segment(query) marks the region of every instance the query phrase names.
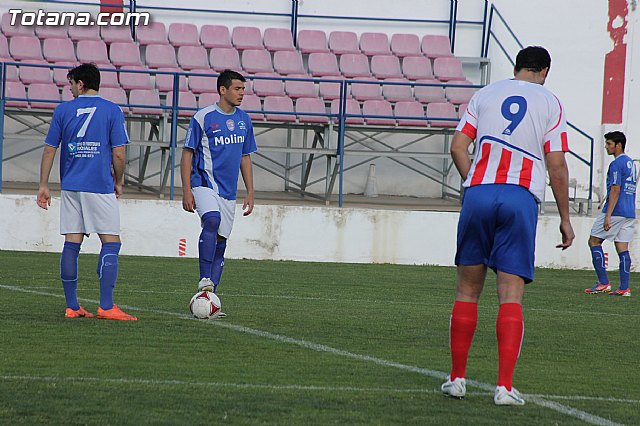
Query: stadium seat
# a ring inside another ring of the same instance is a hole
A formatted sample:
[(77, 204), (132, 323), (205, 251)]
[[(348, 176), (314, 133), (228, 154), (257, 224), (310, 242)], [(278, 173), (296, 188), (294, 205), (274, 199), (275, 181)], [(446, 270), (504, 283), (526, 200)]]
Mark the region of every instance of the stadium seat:
[(203, 46), (208, 49), (215, 48), (229, 48), (233, 47), (231, 43), (230, 33), (228, 27), (221, 25), (214, 25), (206, 24), (201, 27), (200, 34), (200, 41)]
[(447, 83), (447, 87), (445, 89), (445, 95), (449, 102), (453, 103), (455, 105), (463, 104), (464, 103), (468, 103), (475, 92), (475, 89), (470, 87), (456, 87), (456, 85), (472, 85), (471, 81), (463, 80), (452, 80)]
[[(36, 67), (25, 65), (20, 65), (19, 70), (20, 80), (26, 85), (34, 83), (53, 83), (51, 72), (51, 68), (41, 67)], [(31, 60), (23, 62), (26, 64), (49, 65), (46, 61), (40, 60)]]
[(175, 47), (192, 46), (201, 47), (199, 40), (198, 30), (196, 25), (191, 23), (170, 23), (168, 33), (169, 42)]
[(327, 45), (327, 37), (324, 31), (316, 30), (302, 30), (298, 32), (297, 47), (300, 52), (304, 54), (317, 53), (328, 53), (329, 49)]
[(370, 125), (395, 126), (396, 122), (394, 118), (367, 118), (368, 115), (386, 116), (393, 117), (393, 110), (391, 105), (392, 104), (385, 100), (366, 100), (363, 104), (362, 111), (365, 118), (365, 122)]
[(378, 32), (365, 32), (360, 35), (360, 49), (362, 53), (368, 56), (379, 55), (390, 55), (391, 53), (389, 46), (389, 40), (387, 34)]
[(129, 104), (145, 105), (143, 106), (131, 106), (131, 111), (133, 114), (152, 115), (161, 115), (165, 110), (156, 107), (160, 105), (160, 100), (158, 92), (152, 89), (132, 89), (129, 94)]
[(113, 42), (110, 47), (109, 52), (111, 63), (117, 67), (125, 67), (143, 65), (140, 56), (140, 52), (137, 44), (133, 42)]
[(242, 69), (240, 62), (240, 59), (238, 51), (232, 47), (230, 48), (212, 48), (210, 52), (209, 58), (211, 66), (215, 71), (220, 72), (229, 69), (238, 71)]
[[(288, 96), (293, 99), (301, 98), (306, 97), (311, 97), (313, 98), (318, 96), (318, 89), (315, 84), (311, 81), (305, 81), (285, 80), (285, 90)], [(309, 76), (302, 74), (293, 74), (288, 76), (292, 78), (309, 78)]]
[(77, 60), (73, 43), (69, 38), (48, 38), (44, 40), (43, 47), (44, 58), (49, 62), (76, 62)]
[(41, 40), (54, 39), (54, 38), (63, 39), (67, 39), (68, 37), (67, 27), (65, 26), (36, 25), (35, 29), (35, 33), (37, 37)]
[[(66, 86), (69, 84), (66, 76), (71, 68), (77, 66), (77, 62), (57, 62), (52, 65), (66, 67), (70, 68), (53, 68), (53, 82), (58, 86)], [(101, 73), (101, 88), (104, 81), (104, 74)]]
[(210, 69), (195, 69), (191, 71), (188, 81), (189, 89), (195, 94), (205, 93), (206, 92), (213, 93), (217, 92), (217, 77), (211, 76), (204, 76), (192, 75), (195, 74), (213, 74), (213, 71)]
[(425, 118), (424, 106), (420, 102), (414, 101), (400, 101), (395, 104), (394, 111), (396, 117), (416, 117), (420, 119), (397, 118), (398, 124), (400, 126), (427, 126), (428, 122)]
[[(113, 88), (120, 88), (118, 80), (118, 73), (114, 71), (117, 69), (112, 65), (102, 65), (99, 67), (101, 75), (100, 88), (106, 87)], [(113, 71), (107, 71), (109, 70), (115, 70)]]
[(394, 78), (401, 78), (403, 77), (398, 57), (391, 55), (376, 55), (371, 58), (371, 71), (375, 77), (379, 79)]
[[(194, 110), (198, 108), (196, 97), (191, 91), (180, 91), (179, 94), (178, 104), (179, 108), (178, 115), (184, 117), (191, 117), (196, 111)], [(168, 92), (166, 96), (166, 106), (173, 106), (173, 92)], [(166, 110), (170, 115), (171, 111)], [(194, 108), (192, 109), (182, 109), (184, 108)]]
[(463, 103), (458, 106), (458, 117), (461, 118), (463, 118), (462, 117), (466, 111), (468, 106), (468, 103)]
[(9, 48), (7, 39), (4, 35), (0, 33), (0, 58), (5, 58), (10, 60), (11, 56), (9, 52)]
[[(414, 88), (414, 96), (420, 103), (442, 102), (446, 101), (444, 89), (442, 86), (422, 86), (416, 85)], [(438, 85), (443, 84), (439, 81), (434, 79), (421, 79), (416, 81), (416, 83), (421, 84), (431, 84)]]
[[(324, 101), (318, 98), (298, 98), (295, 104), (295, 108), (296, 114), (305, 113), (313, 113), (326, 114), (326, 110)], [(306, 123), (328, 123), (330, 118), (325, 115), (298, 115), (299, 122)]]
[[(216, 93), (203, 93), (199, 95), (198, 100), (198, 108), (200, 108), (201, 109), (214, 104), (218, 102), (220, 99), (219, 93), (218, 95), (217, 91)], [(243, 105), (244, 103), (244, 97), (243, 99)]]
[[(7, 65), (5, 69), (5, 81), (16, 81), (14, 82), (20, 81), (17, 67), (14, 65)], [(0, 63), (3, 62), (13, 62), (13, 59), (9, 58), (4, 58), (0, 57)]]
[(7, 12), (2, 15), (2, 19), (1, 23), (0, 28), (2, 32), (6, 37), (23, 36), (34, 36), (34, 28), (31, 26), (11, 25), (11, 15)]
[(305, 72), (301, 53), (297, 51), (275, 51), (273, 59), (273, 64), (276, 72), (282, 75), (297, 74), (304, 74)]
[(442, 57), (452, 57), (451, 47), (450, 42), (448, 36), (442, 35), (425, 35), (422, 40), (421, 49), (425, 56), (431, 59)]
[[(126, 90), (140, 89), (151, 90), (153, 86), (151, 82), (150, 75), (146, 73), (140, 72), (133, 73), (127, 72), (119, 72), (119, 82), (121, 87)], [(121, 71), (131, 70), (134, 71), (147, 71), (146, 67), (138, 66), (130, 66), (125, 69), (121, 69)]]
[[(61, 100), (64, 102), (66, 102), (74, 99), (73, 95), (69, 87), (67, 87), (62, 89)], [(104, 98), (101, 93), (100, 92), (100, 96), (101, 96)]]
[(264, 32), (263, 41), (266, 49), (271, 52), (280, 51), (295, 51), (296, 49), (293, 43), (291, 32), (289, 29), (279, 28), (266, 28)]
[(151, 44), (146, 47), (146, 51), (145, 55), (146, 59), (146, 63), (149, 68), (173, 68), (177, 67), (177, 61), (174, 47), (168, 44)]
[(265, 117), (262, 111), (262, 107), (261, 102), (259, 97), (255, 95), (245, 95), (241, 105), (241, 109), (247, 112), (252, 120), (253, 121), (264, 121)]
[(358, 47), (358, 43), (357, 36), (355, 32), (347, 31), (332, 31), (329, 35), (329, 49), (335, 54), (340, 55), (349, 53), (354, 54), (361, 53)]
[(142, 46), (157, 44), (168, 44), (167, 34), (165, 25), (161, 22), (156, 21), (144, 26), (138, 26), (136, 30), (136, 36), (138, 43)]
[[(412, 92), (412, 87), (409, 85), (391, 85), (383, 83), (382, 88), (383, 97), (389, 102), (393, 102), (414, 100)], [(384, 82), (409, 83), (409, 80), (402, 78), (390, 78), (384, 80)]]
[[(357, 83), (351, 83), (351, 94), (355, 99), (359, 101), (372, 100), (382, 100), (383, 98), (381, 94), (381, 88), (379, 84)], [(363, 81), (368, 81), (377, 82), (376, 78), (370, 77), (363, 77), (356, 80)]]
[[(264, 100), (263, 109), (265, 113), (265, 117), (267, 121), (288, 122), (296, 122), (296, 117), (294, 114), (294, 108), (292, 100), (286, 96), (267, 96)], [(291, 114), (274, 114), (274, 112), (289, 113)]]
[[(99, 94), (102, 98), (118, 104), (125, 114), (129, 113), (130, 109), (124, 105), (128, 104), (127, 97), (125, 91), (121, 88), (111, 88), (107, 87), (100, 89)], [(64, 93), (63, 95), (63, 101), (64, 99)]]
[(339, 76), (341, 75), (339, 70), (336, 55), (332, 53), (311, 53), (308, 58), (308, 67), (309, 73), (313, 76), (323, 77), (324, 76)]
[(29, 60), (42, 60), (43, 58), (39, 39), (33, 35), (29, 36), (19, 35), (15, 35), (9, 41), (9, 50), (11, 55), (16, 61)]
[(262, 36), (259, 28), (246, 26), (235, 26), (232, 32), (232, 42), (237, 50), (258, 49), (265, 49), (262, 40)]
[[(453, 104), (446, 102), (433, 102), (426, 105), (426, 115), (429, 120), (430, 127), (456, 127), (458, 123), (458, 115)], [(450, 118), (453, 120), (433, 120), (436, 118)]]
[(55, 84), (49, 83), (35, 83), (28, 86), (27, 93), (31, 107), (32, 108), (52, 109), (56, 108), (59, 102), (39, 102), (36, 100), (41, 100), (60, 101), (61, 99), (59, 89)]
[[(173, 74), (156, 74), (155, 79), (155, 83), (156, 89), (160, 92), (167, 92), (173, 90), (174, 78)], [(184, 75), (180, 75), (178, 80), (179, 90), (183, 91), (187, 90), (187, 77)], [(175, 67), (161, 67), (156, 70), (159, 72), (174, 72), (181, 73), (184, 71), (182, 69)], [(211, 72), (209, 69), (206, 71)]]
[[(285, 96), (284, 88), (284, 84), (282, 80), (276, 80), (254, 79), (253, 82), (253, 91), (256, 95), (264, 97), (265, 96), (278, 96), (280, 97)], [(256, 73), (256, 77), (280, 77), (280, 75), (272, 72), (273, 73)]]
[(73, 41), (78, 42), (84, 40), (93, 40), (95, 41), (102, 40), (100, 34), (100, 27), (96, 25), (91, 26), (70, 26), (68, 29), (68, 35)]
[(133, 40), (131, 35), (131, 31), (128, 25), (110, 25), (106, 26), (100, 26), (100, 34), (102, 39), (105, 43), (109, 45), (116, 42), (132, 42)]
[(398, 33), (392, 35), (391, 40), (391, 50), (394, 55), (401, 58), (408, 57), (421, 57), (422, 55), (420, 48), (420, 40), (418, 36), (414, 34), (404, 34)]
[(76, 53), (78, 61), (82, 63), (94, 63), (99, 66), (105, 64), (110, 64), (107, 54), (106, 44), (101, 40), (81, 40), (77, 42)]
[(439, 57), (434, 60), (433, 70), (434, 74), (440, 81), (459, 80), (464, 80), (466, 79), (463, 72), (462, 65), (461, 61), (454, 57)]
[[(364, 124), (364, 118), (362, 118), (362, 113), (360, 103), (356, 100), (352, 98), (346, 98), (346, 114), (355, 116), (353, 117), (345, 117), (345, 124)], [(331, 114), (339, 114), (340, 104), (340, 99), (335, 99), (331, 101)], [(332, 117), (332, 121), (338, 122), (338, 117)]]
[(411, 80), (430, 79), (434, 78), (431, 65), (431, 61), (425, 57), (417, 57), (409, 56), (402, 59), (402, 70), (406, 78)]
[[(15, 98), (26, 99), (26, 92), (25, 87), (23, 83), (18, 81), (7, 81), (5, 85), (5, 98)], [(25, 100), (6, 100), (5, 105), (9, 107), (27, 108), (29, 103)]]
[(201, 46), (194, 46), (187, 45), (179, 47), (177, 57), (180, 67), (186, 70), (199, 68), (200, 69), (209, 67), (209, 63), (206, 50)]
[[(340, 98), (340, 82), (344, 80), (340, 77), (336, 76), (334, 77), (331, 76), (327, 77), (323, 77), (323, 80), (333, 80), (336, 82), (328, 81), (321, 81), (319, 84), (319, 96), (326, 100), (331, 100)], [(349, 94), (351, 89), (350, 85), (346, 85), (347, 94)]]
[(247, 49), (242, 52), (242, 68), (247, 72), (251, 74), (269, 72), (273, 72), (273, 67), (270, 53), (264, 49)]
[(348, 78), (352, 78), (367, 77), (371, 76), (371, 71), (370, 71), (368, 58), (363, 54), (342, 54), (339, 61), (340, 66), (340, 70), (343, 75)]

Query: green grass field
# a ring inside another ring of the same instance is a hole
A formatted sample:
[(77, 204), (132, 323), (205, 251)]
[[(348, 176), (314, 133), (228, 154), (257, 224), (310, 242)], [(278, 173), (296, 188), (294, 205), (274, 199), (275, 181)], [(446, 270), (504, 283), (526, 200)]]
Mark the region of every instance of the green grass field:
[[(435, 267), (228, 260), (219, 293), (228, 318), (212, 322), (189, 319), (187, 305), (197, 282), (197, 259), (121, 257), (116, 303), (140, 319), (135, 323), (88, 319), (64, 319), (64, 297), (58, 277), (59, 254), (0, 252), (0, 424), (187, 424), (280, 425), (333, 424), (347, 425), (432, 424), (640, 424), (640, 371), (637, 358), (640, 351), (640, 276), (632, 274), (632, 298), (583, 294), (595, 277), (591, 271), (537, 270), (536, 282), (528, 287), (525, 302), (525, 339), (514, 382), (527, 398), (525, 407), (494, 407), (491, 395), (497, 374), (495, 324), (497, 305), (492, 273), (480, 305), (479, 322), (469, 360), (467, 398), (461, 401), (443, 397), (438, 389), (449, 367), (448, 326), (454, 291), (454, 268)], [(81, 255), (79, 296), (84, 307), (95, 313), (99, 296), (95, 255)]]

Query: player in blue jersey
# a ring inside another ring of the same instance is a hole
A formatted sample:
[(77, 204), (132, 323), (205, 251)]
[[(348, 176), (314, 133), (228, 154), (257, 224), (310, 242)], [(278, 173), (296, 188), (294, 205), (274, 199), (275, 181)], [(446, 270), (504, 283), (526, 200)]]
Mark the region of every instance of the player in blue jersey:
[(122, 311), (113, 302), (113, 294), (118, 272), (118, 256), (121, 245), (119, 209), (117, 199), (122, 193), (125, 164), (125, 146), (129, 141), (122, 110), (116, 104), (99, 97), (100, 73), (95, 64), (83, 64), (70, 70), (67, 77), (74, 100), (63, 103), (55, 109), (45, 143), (40, 170), (40, 182), (37, 197), (37, 204), (46, 211), (51, 204), (51, 196), (48, 186), (49, 178), (56, 152), (60, 146), (60, 172), (61, 188), (60, 233), (66, 237), (60, 261), (60, 272), (67, 305), (65, 316), (69, 318), (92, 318), (92, 314), (79, 305), (77, 297), (79, 251), (85, 235), (97, 232), (102, 244), (97, 267), (100, 285), (100, 306), (97, 312), (97, 318), (116, 320), (136, 320), (137, 318)]
[(184, 145), (181, 162), (181, 174), (183, 194), (183, 209), (189, 212), (197, 211), (201, 221), (201, 232), (198, 245), (200, 277), (198, 290), (216, 291), (223, 271), (226, 243), (232, 229), (235, 211), (238, 175), (241, 173), (247, 192), (243, 205), (244, 216), (251, 214), (254, 206), (253, 174), (250, 154), (257, 150), (252, 123), (248, 115), (239, 108), (243, 98), (245, 77), (235, 71), (225, 70), (217, 78), (217, 89), (220, 96), (219, 102), (197, 111), (191, 120)]
[[(616, 157), (609, 166), (607, 174), (607, 194), (605, 203), (603, 208), (593, 225), (588, 243), (591, 251), (593, 264), (597, 275), (598, 281), (593, 287), (585, 289), (585, 293), (592, 294), (608, 292), (612, 295), (629, 297), (631, 295), (629, 287), (630, 269), (631, 260), (629, 252), (629, 244), (633, 237), (635, 228), (635, 205), (638, 170), (633, 160), (625, 154), (626, 138), (622, 132), (614, 131), (604, 135), (606, 153)], [(613, 241), (619, 257), (619, 267), (620, 287), (612, 292), (606, 269), (605, 258), (601, 243), (605, 240)]]

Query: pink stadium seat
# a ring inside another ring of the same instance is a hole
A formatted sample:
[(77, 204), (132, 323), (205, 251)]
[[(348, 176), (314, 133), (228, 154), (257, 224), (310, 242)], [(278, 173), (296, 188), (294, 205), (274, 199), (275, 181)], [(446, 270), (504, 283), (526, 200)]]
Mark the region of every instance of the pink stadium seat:
[(274, 53), (273, 63), (275, 69), (280, 75), (299, 74), (304, 74), (305, 72), (301, 53), (297, 51), (278, 51)]
[[(40, 67), (34, 67), (26, 65), (23, 65), (19, 67), (20, 80), (26, 85), (34, 83), (53, 83), (51, 72), (50, 68)], [(23, 62), (26, 64), (32, 64), (47, 65), (48, 63), (42, 60), (32, 60)]]
[[(458, 123), (458, 115), (453, 104), (446, 102), (435, 102), (427, 104), (426, 115), (429, 120), (430, 126), (435, 127), (456, 127)], [(434, 120), (434, 118), (450, 118), (453, 120)]]
[(403, 58), (402, 65), (402, 69), (405, 77), (411, 80), (430, 79), (434, 78), (431, 65), (431, 61), (425, 57), (414, 57), (412, 56)]
[(308, 65), (309, 73), (313, 76), (323, 77), (324, 76), (340, 76), (336, 55), (332, 53), (310, 53), (308, 60)]
[(63, 102), (66, 102), (74, 99), (73, 95), (69, 87), (65, 87), (67, 88), (63, 88), (62, 91), (61, 97)]
[[(412, 88), (410, 85), (394, 85), (382, 84), (382, 92), (385, 99), (390, 102), (407, 101), (413, 101)], [(383, 81), (386, 82), (409, 83), (409, 80), (402, 78), (390, 78)]]
[(230, 33), (228, 27), (221, 25), (212, 25), (208, 24), (202, 26), (200, 32), (200, 41), (203, 46), (208, 49), (215, 48), (229, 48), (233, 47), (231, 43)]
[[(145, 105), (143, 106), (132, 106), (130, 111), (134, 114), (151, 115), (159, 115), (163, 114), (164, 109), (157, 108), (160, 104), (160, 100), (158, 92), (152, 89), (134, 89), (130, 91), (129, 98), (129, 104)], [(148, 106), (150, 107), (143, 107)]]
[[(155, 82), (156, 88), (159, 92), (167, 92), (173, 90), (174, 78), (173, 74), (156, 74), (155, 78)], [(184, 91), (187, 90), (187, 79), (185, 75), (180, 75), (178, 81), (180, 91)], [(157, 71), (162, 72), (176, 72), (181, 73), (184, 71), (182, 69), (175, 67), (162, 67), (157, 69)], [(207, 69), (208, 73), (212, 70)]]
[[(241, 105), (241, 109), (247, 112), (252, 120), (253, 121), (264, 121), (265, 117), (262, 111), (262, 107), (261, 102), (259, 97), (255, 95), (245, 95)], [(248, 112), (250, 111), (256, 111), (254, 112)]]
[[(216, 92), (214, 93), (203, 93), (199, 95), (198, 100), (198, 108), (200, 108), (201, 109), (214, 104), (218, 102), (220, 98), (219, 94)], [(244, 103), (244, 97), (243, 99), (243, 105)]]
[(101, 40), (81, 40), (77, 42), (76, 51), (78, 61), (82, 63), (94, 63), (99, 66), (103, 64), (110, 64), (107, 54), (106, 44)]
[(44, 40), (43, 51), (45, 59), (49, 62), (75, 62), (76, 60), (75, 51), (73, 43), (69, 38), (48, 38)]
[(189, 46), (201, 46), (199, 40), (197, 25), (190, 23), (173, 23), (169, 25), (168, 36), (170, 42), (174, 47)]
[(0, 58), (11, 58), (9, 51), (8, 43), (7, 39), (4, 35), (0, 33)]
[[(19, 80), (18, 70), (16, 66), (12, 65), (7, 65), (5, 69), (5, 81), (13, 81), (17, 82), (21, 80)], [(0, 55), (0, 63), (3, 62), (13, 62), (13, 59), (9, 58), (2, 58)]]
[(49, 83), (36, 83), (29, 85), (27, 91), (27, 95), (30, 101), (31, 108), (53, 109), (60, 103), (52, 102), (39, 102), (36, 100), (41, 100), (60, 101), (61, 99), (59, 89), (55, 84)]
[[(321, 81), (319, 84), (319, 93), (322, 98), (326, 100), (332, 100), (340, 98), (340, 83), (343, 78), (336, 76), (334, 77), (323, 77), (323, 80), (333, 80), (336, 82), (328, 81)], [(346, 89), (348, 94), (350, 93), (351, 87), (347, 84)]]
[(461, 118), (462, 118), (468, 107), (468, 103), (463, 103), (458, 106), (458, 117)]
[[(198, 108), (197, 103), (196, 97), (192, 92), (188, 91), (180, 91), (179, 94), (178, 105), (181, 109), (177, 112), (179, 116), (186, 116), (190, 117), (197, 111), (193, 110)], [(173, 106), (173, 92), (168, 92), (166, 96), (166, 106)], [(194, 108), (192, 109), (182, 109), (184, 108)], [(172, 113), (169, 110), (168, 113)]]
[[(349, 115), (353, 115), (356, 117), (349, 117), (345, 118), (345, 124), (364, 124), (364, 118), (362, 118), (362, 113), (360, 103), (356, 100), (352, 98), (346, 98), (346, 113)], [(335, 99), (331, 101), (331, 114), (339, 114), (340, 103), (340, 99)], [(332, 121), (337, 122), (338, 118), (333, 116)]]
[[(100, 88), (120, 88), (118, 80), (118, 74), (119, 73), (115, 72), (116, 68), (112, 65), (102, 65), (99, 67), (101, 75)], [(108, 71), (113, 69), (114, 71)]]
[(389, 46), (389, 40), (387, 34), (383, 33), (375, 32), (363, 32), (360, 37), (360, 49), (364, 54), (368, 56), (379, 55), (390, 55), (391, 53)]
[[(125, 114), (130, 112), (129, 108), (125, 106), (121, 106), (128, 104), (127, 97), (125, 91), (121, 88), (110, 88), (106, 87), (100, 89), (99, 94), (102, 98), (118, 104)], [(64, 99), (64, 93), (63, 95), (63, 101)]]
[(198, 68), (200, 69), (209, 67), (209, 64), (206, 51), (203, 47), (199, 46), (192, 46), (187, 45), (179, 47), (177, 57), (180, 67), (186, 70), (194, 69)]
[[(301, 98), (296, 101), (295, 108), (297, 114), (304, 113), (315, 113), (326, 114), (326, 110), (324, 101), (318, 98)], [(329, 123), (329, 117), (320, 115), (298, 115), (299, 122), (306, 123)]]
[[(70, 68), (53, 68), (53, 82), (58, 86), (68, 86), (69, 84), (66, 76), (70, 69), (77, 66), (77, 62), (57, 62), (52, 65), (67, 67)], [(101, 74), (101, 87), (102, 87), (105, 76), (104, 74)]]
[(379, 79), (394, 78), (399, 78), (403, 77), (400, 67), (400, 62), (397, 56), (390, 55), (376, 55), (371, 58), (371, 70), (374, 76)]
[(265, 49), (262, 40), (262, 36), (259, 28), (255, 27), (241, 26), (235, 26), (232, 32), (232, 42), (237, 50), (256, 49)]
[[(15, 98), (26, 99), (26, 92), (24, 84), (18, 81), (7, 81), (5, 87), (5, 98)], [(5, 104), (8, 107), (28, 108), (28, 102), (25, 100), (7, 100)]]
[[(256, 95), (264, 97), (265, 96), (285, 96), (284, 88), (284, 84), (282, 80), (274, 80), (255, 79), (253, 82), (253, 90)], [(281, 77), (276, 73), (257, 73), (256, 76), (263, 77)]]
[(295, 51), (296, 49), (293, 44), (293, 41), (290, 29), (278, 28), (266, 28), (264, 32), (263, 42), (266, 49), (271, 52), (280, 51)]
[(399, 126), (427, 126), (428, 122), (425, 118), (424, 106), (420, 103), (416, 101), (400, 101), (395, 104), (394, 112), (396, 117), (418, 117), (415, 119), (397, 118)]
[(226, 69), (236, 70), (238, 71), (242, 69), (240, 62), (239, 53), (235, 48), (231, 47), (232, 48), (212, 48), (210, 54), (209, 58), (211, 66), (214, 70), (218, 72), (223, 71)]
[[(285, 80), (285, 90), (288, 96), (293, 99), (301, 98), (306, 97), (310, 97), (314, 98), (318, 96), (318, 90), (315, 84), (311, 81), (305, 81)], [(288, 76), (292, 78), (309, 78), (309, 76), (302, 74), (293, 74)]]
[(363, 113), (366, 123), (370, 125), (395, 126), (396, 122), (394, 118), (367, 118), (368, 115), (388, 116), (393, 117), (393, 110), (391, 104), (385, 100), (366, 100), (363, 104)]
[(149, 68), (165, 68), (169, 67), (173, 68), (177, 67), (177, 61), (174, 47), (168, 44), (151, 44), (146, 47), (146, 63)]
[(165, 24), (157, 21), (153, 22), (146, 26), (138, 26), (136, 32), (137, 41), (141, 46), (157, 44), (168, 44), (167, 34)]
[[(267, 121), (288, 122), (296, 122), (296, 117), (294, 114), (294, 108), (292, 100), (286, 96), (267, 96), (264, 100), (263, 110), (265, 111), (265, 117)], [(272, 112), (288, 112), (291, 114), (275, 114)]]
[(450, 57), (454, 55), (451, 52), (451, 48), (450, 41), (448, 36), (442, 35), (425, 35), (422, 40), (421, 47), (422, 51), (424, 55), (431, 59), (441, 57)]
[(210, 69), (194, 69), (189, 76), (189, 80), (188, 82), (189, 88), (193, 93), (197, 94), (209, 92), (209, 93), (213, 93), (217, 92), (217, 77), (211, 76), (198, 76), (192, 74), (213, 74), (213, 71)]
[(468, 103), (475, 92), (475, 89), (470, 87), (456, 87), (456, 85), (472, 85), (471, 81), (463, 80), (452, 80), (448, 82), (448, 85), (445, 89), (445, 95), (448, 100), (455, 105), (463, 104), (464, 103)]
[[(119, 78), (120, 86), (126, 90), (140, 89), (151, 90), (153, 86), (151, 82), (150, 75), (146, 73), (139, 72), (135, 73), (125, 72), (119, 72)], [(126, 68), (126, 70), (147, 71), (146, 67), (138, 66), (131, 66)], [(125, 71), (125, 69), (121, 69), (121, 71)]]
[(414, 34), (399, 34), (393, 34), (391, 38), (391, 50), (394, 55), (401, 58), (415, 56), (422, 56), (420, 48), (420, 40), (418, 36)]
[[(446, 101), (444, 89), (442, 86), (414, 86), (414, 97), (422, 103), (440, 102), (444, 102)], [(423, 84), (432, 84), (436, 85), (443, 84), (439, 81), (434, 79), (421, 79), (416, 81), (416, 83)]]
[[(382, 100), (381, 92), (381, 88), (379, 84), (353, 83), (351, 85), (351, 93), (354, 98), (359, 101), (370, 100)], [(363, 77), (357, 79), (363, 81), (377, 81), (375, 78), (369, 77), (367, 78)]]
[(27, 36), (20, 35), (12, 37), (9, 41), (9, 48), (11, 56), (17, 61), (26, 60), (42, 60), (43, 58), (39, 39), (33, 35)]
[(329, 48), (333, 53), (338, 55), (350, 53), (361, 53), (358, 47), (358, 43), (357, 36), (355, 32), (345, 31), (332, 31), (329, 36)]
[(273, 67), (270, 53), (264, 49), (247, 49), (242, 52), (242, 66), (245, 71), (251, 74), (269, 72), (273, 72)]
[(327, 45), (327, 37), (324, 31), (316, 30), (302, 30), (298, 32), (297, 46), (299, 51), (304, 54), (329, 52), (329, 49)]
[(435, 76), (441, 81), (458, 80), (465, 80), (465, 78), (462, 67), (462, 64), (460, 60), (454, 57), (439, 57), (434, 60), (433, 72)]
[(110, 25), (108, 26), (101, 26), (100, 29), (101, 38), (106, 44), (110, 44), (116, 42), (132, 42), (131, 31), (129, 26), (121, 25)]
[(96, 25), (92, 26), (70, 26), (68, 29), (68, 34), (70, 38), (74, 41), (89, 40), (101, 40), (100, 33), (100, 27)]
[(112, 64), (118, 67), (125, 67), (143, 65), (140, 56), (140, 52), (137, 44), (133, 42), (113, 42), (111, 45), (109, 50), (110, 54), (110, 60)]
[[(2, 19), (0, 28), (2, 32), (5, 36), (9, 37), (20, 36), (30, 36), (34, 35), (34, 30), (32, 26), (27, 26), (17, 25), (11, 26), (11, 14), (7, 13), (2, 14)], [(18, 20), (21, 18), (17, 18)]]
[(35, 33), (38, 38), (42, 40), (57, 38), (64, 39), (68, 39), (67, 27), (62, 26), (39, 25), (35, 27)]
[(340, 70), (345, 77), (350, 78), (369, 77), (371, 75), (368, 58), (363, 54), (342, 54), (339, 62), (340, 66)]

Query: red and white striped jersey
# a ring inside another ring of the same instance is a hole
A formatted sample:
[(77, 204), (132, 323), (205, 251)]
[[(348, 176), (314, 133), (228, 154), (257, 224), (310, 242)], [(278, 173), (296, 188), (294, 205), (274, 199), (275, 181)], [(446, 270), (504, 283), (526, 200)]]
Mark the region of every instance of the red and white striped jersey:
[(569, 151), (566, 120), (562, 105), (556, 96), (541, 85), (519, 80), (503, 80), (484, 87), (473, 96), (458, 126), (457, 130), (476, 140), (476, 155), (466, 180), (462, 186), (466, 187), (484, 184), (514, 184), (526, 187), (539, 201), (544, 199), (546, 176), (546, 161), (545, 154), (554, 151)]

